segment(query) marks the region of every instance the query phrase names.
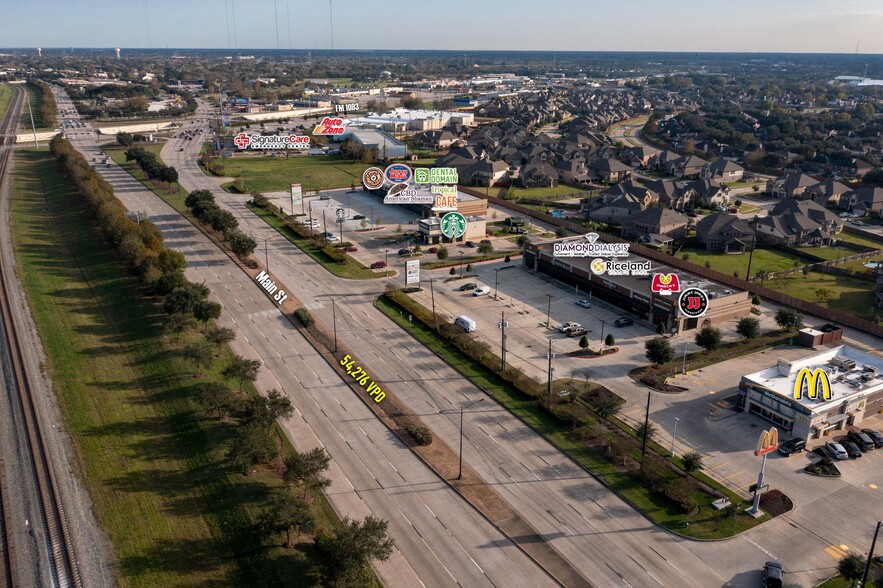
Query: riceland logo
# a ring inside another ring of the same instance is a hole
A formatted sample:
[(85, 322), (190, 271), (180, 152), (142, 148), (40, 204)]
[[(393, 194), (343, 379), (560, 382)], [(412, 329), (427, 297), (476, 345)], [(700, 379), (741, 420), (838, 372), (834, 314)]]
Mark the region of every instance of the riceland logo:
[(553, 257), (627, 257), (629, 254), (629, 243), (612, 243), (598, 242), (599, 236), (597, 233), (589, 233), (585, 235), (586, 242), (572, 241), (555, 243), (553, 247)]
[(820, 368), (813, 370), (806, 368), (802, 368), (798, 373), (795, 380), (794, 393), (794, 399), (801, 400), (805, 389), (807, 396), (811, 399), (817, 399), (820, 387), (822, 392), (822, 397), (826, 400), (830, 400), (832, 397), (830, 381), (826, 372)]

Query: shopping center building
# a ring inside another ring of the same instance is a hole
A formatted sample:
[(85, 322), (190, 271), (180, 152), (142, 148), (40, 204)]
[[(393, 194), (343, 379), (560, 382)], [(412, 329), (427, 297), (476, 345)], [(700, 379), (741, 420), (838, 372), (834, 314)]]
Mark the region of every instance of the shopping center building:
[[(523, 259), (526, 267), (544, 273), (585, 293), (587, 298), (599, 299), (618, 307), (655, 328), (660, 322), (664, 323), (667, 332), (682, 332), (708, 325), (713, 325), (750, 315), (751, 301), (748, 292), (719, 284), (693, 274), (632, 254), (616, 260), (649, 263), (650, 270), (647, 275), (596, 275), (590, 267), (595, 256), (583, 257), (555, 257), (553, 251), (555, 243), (586, 243), (585, 237), (561, 239), (539, 239), (531, 237), (532, 241), (526, 246)], [(694, 287), (702, 289), (708, 296), (708, 308), (701, 318), (690, 318), (682, 315), (677, 304), (679, 296), (675, 293), (665, 294), (652, 292), (652, 276), (657, 273), (678, 275), (680, 290)]]
[(739, 386), (739, 406), (748, 412), (777, 425), (784, 436), (810, 440), (829, 436), (852, 425), (858, 425), (866, 418), (883, 411), (883, 360), (846, 345), (842, 345), (791, 362), (780, 360), (774, 366), (742, 377)]

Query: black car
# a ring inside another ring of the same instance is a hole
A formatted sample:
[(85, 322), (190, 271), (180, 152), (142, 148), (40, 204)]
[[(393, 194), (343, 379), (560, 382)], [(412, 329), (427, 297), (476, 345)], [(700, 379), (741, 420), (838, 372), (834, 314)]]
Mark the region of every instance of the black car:
[(476, 283), (469, 282), (464, 284), (459, 287), (459, 291), (465, 291), (472, 290), (478, 287)]
[(862, 457), (862, 452), (858, 445), (852, 441), (846, 440), (842, 440), (841, 444), (844, 448), (848, 454), (850, 458), (857, 458)]
[(410, 249), (405, 248), (398, 250), (398, 255), (402, 256), (406, 255), (410, 255), (411, 252)]
[(865, 428), (860, 431), (864, 433), (870, 437), (874, 443), (876, 448), (883, 447), (883, 434), (870, 428)]
[(787, 457), (795, 453), (798, 453), (805, 450), (806, 446), (806, 442), (804, 439), (796, 438), (792, 438), (779, 445), (778, 452), (782, 455)]
[(353, 220), (362, 220), (366, 218), (364, 215), (355, 215), (351, 218), (353, 218)]
[(847, 433), (847, 438), (854, 443), (863, 451), (869, 451), (875, 449), (875, 444), (870, 436), (862, 432), (852, 430)]
[(470, 241), (466, 241), (465, 244), (465, 246), (469, 248), (474, 248), (478, 246), (474, 243), (475, 242)]
[(630, 326), (634, 324), (632, 319), (625, 317), (618, 317), (614, 322), (615, 327), (621, 327)]
[(763, 571), (764, 586), (767, 588), (782, 588), (784, 581), (784, 571), (780, 563), (773, 561), (769, 561), (765, 563)]

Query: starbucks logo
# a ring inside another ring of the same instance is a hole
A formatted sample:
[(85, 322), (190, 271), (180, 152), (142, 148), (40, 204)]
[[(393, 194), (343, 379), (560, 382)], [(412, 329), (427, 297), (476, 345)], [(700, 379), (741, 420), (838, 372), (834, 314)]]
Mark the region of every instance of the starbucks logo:
[(460, 213), (453, 212), (445, 215), (441, 220), (441, 230), (443, 235), (452, 239), (458, 238), (464, 235), (466, 230), (466, 218)]

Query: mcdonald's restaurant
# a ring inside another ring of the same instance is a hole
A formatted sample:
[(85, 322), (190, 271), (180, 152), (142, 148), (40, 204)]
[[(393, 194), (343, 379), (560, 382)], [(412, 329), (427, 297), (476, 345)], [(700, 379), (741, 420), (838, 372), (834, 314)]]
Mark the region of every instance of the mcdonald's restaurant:
[(861, 425), (864, 419), (883, 412), (883, 360), (846, 345), (840, 345), (795, 361), (779, 360), (774, 366), (742, 377), (739, 386), (739, 406), (744, 410), (776, 425), (784, 438), (798, 437), (808, 441), (843, 434), (848, 428)]

